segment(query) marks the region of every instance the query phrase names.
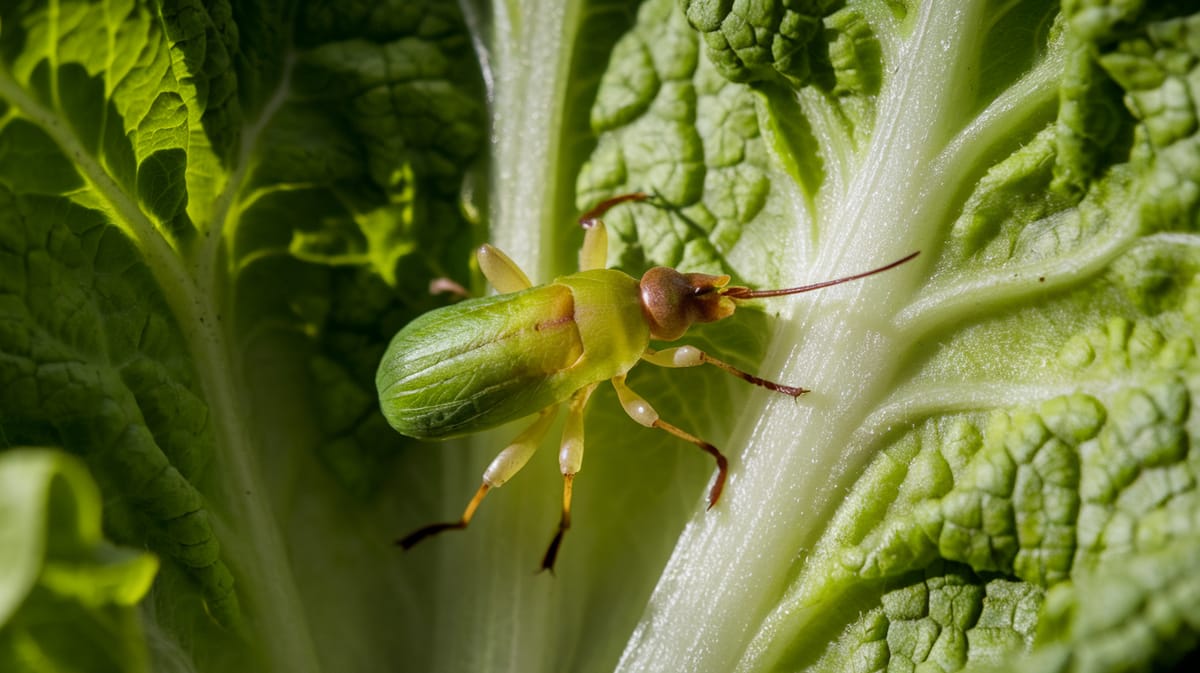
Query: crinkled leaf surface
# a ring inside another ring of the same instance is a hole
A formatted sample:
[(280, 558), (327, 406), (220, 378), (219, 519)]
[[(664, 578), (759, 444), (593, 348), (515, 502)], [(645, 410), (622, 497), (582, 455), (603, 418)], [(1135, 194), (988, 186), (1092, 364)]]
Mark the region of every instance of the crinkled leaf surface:
[[(1195, 593), (1196, 570), (1181, 570), (1195, 549), (1196, 467), (1194, 452), (1196, 226), (1200, 221), (1196, 91), (1200, 18), (1169, 2), (1154, 7), (976, 3), (906, 7), (851, 2), (824, 18), (825, 26), (858, 26), (810, 47), (827, 56), (807, 75), (784, 63), (776, 49), (791, 36), (764, 37), (791, 9), (766, 3), (685, 3), (687, 20), (704, 36), (712, 66), (699, 62), (684, 80), (697, 103), (675, 126), (682, 137), (705, 124), (706, 67), (755, 85), (738, 89), (756, 110), (741, 137), (763, 137), (773, 166), (793, 179), (766, 179), (763, 213), (793, 211), (789, 225), (771, 224), (776, 246), (799, 264), (767, 266), (766, 283), (838, 276), (921, 249), (917, 262), (876, 279), (773, 310), (789, 317), (773, 335), (763, 370), (815, 390), (798, 404), (758, 397), (731, 435), (741, 450), (723, 509), (698, 518), (684, 532), (621, 661), (620, 670), (869, 670), (1002, 664), (1027, 651), (1043, 666), (1099, 671), (1168, 662), (1196, 645), (1195, 603), (1162, 592)], [(620, 189), (651, 182), (682, 208), (678, 220), (713, 223), (704, 231), (717, 259), (745, 278), (762, 274), (761, 261), (740, 271), (737, 247), (717, 242), (728, 217), (701, 217), (753, 201), (720, 197), (727, 165), (696, 162), (691, 190), (661, 183), (661, 157), (646, 171), (638, 140), (661, 137), (660, 91), (646, 87), (637, 109), (623, 85), (615, 90), (622, 118), (597, 105), (600, 147), (581, 177), (581, 188)], [(693, 156), (713, 157), (715, 133), (651, 149), (674, 154), (684, 179)], [(675, 249), (638, 235), (636, 246), (669, 264)], [(661, 49), (669, 41), (649, 32), (628, 51)], [(752, 144), (744, 142), (737, 173), (745, 185)], [(1085, 643), (1103, 633), (1115, 640), (1094, 652)], [(1125, 595), (1121, 608), (1098, 597), (1106, 591)], [(621, 73), (620, 84), (648, 77)]]
[(405, 591), (379, 603), (376, 584), (346, 580), (395, 574), (390, 521), (371, 518), (372, 507), (398, 512), (382, 500), (404, 442), (388, 430), (376, 410), (371, 383), (383, 345), (399, 324), (438, 303), (426, 290), (430, 276), (464, 276), (473, 231), (457, 206), (459, 191), (486, 134), (478, 64), (460, 10), (442, 3), (344, 6), (178, 2), (118, 2), (15, 2), (0, 7), (0, 256), (0, 442), (57, 444), (84, 459), (106, 496), (105, 526), (115, 540), (149, 547), (161, 556), (164, 568), (144, 609), (160, 667), (190, 670), (376, 670), (380, 660), (417, 647), (393, 636)]
[[(462, 671), (1130, 670), (1172, 665), (1194, 649), (1200, 622), (1196, 424), (1200, 179), (1200, 15), (1185, 2), (663, 0), (332, 3), (15, 1), (0, 8), (0, 445), (58, 445), (81, 458), (104, 493), (106, 535), (156, 552), (163, 565), (140, 612), (156, 670)], [(688, 445), (628, 421), (605, 386), (589, 407), (585, 468), (575, 483), (574, 521), (554, 576), (534, 571), (556, 524), (561, 489), (552, 445), (483, 506), (467, 532), (446, 534), (402, 555), (390, 541), (415, 526), (458, 515), (487, 463), (518, 427), (433, 445), (397, 437), (378, 414), (371, 380), (388, 338), (409, 319), (448, 300), (427, 293), (429, 280), (447, 276), (482, 292), (468, 265), (470, 246), (487, 237), (541, 281), (573, 270), (580, 236), (570, 217), (608, 195), (652, 190), (658, 204), (629, 204), (610, 212), (610, 263), (635, 274), (654, 264), (728, 275), (755, 287), (796, 285), (866, 270), (919, 249), (919, 258), (882, 276), (797, 298), (768, 300), (686, 337), (741, 367), (814, 391), (793, 401), (707, 371), (634, 369), (629, 380), (669, 420), (719, 445), (732, 459), (722, 503), (703, 511), (712, 460)]]

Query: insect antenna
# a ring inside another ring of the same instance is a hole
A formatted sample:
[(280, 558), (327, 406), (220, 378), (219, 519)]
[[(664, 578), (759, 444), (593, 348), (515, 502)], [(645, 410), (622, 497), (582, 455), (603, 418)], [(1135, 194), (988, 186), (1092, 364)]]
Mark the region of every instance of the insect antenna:
[(641, 201), (652, 200), (650, 196), (641, 192), (633, 192), (612, 197), (602, 201), (586, 212), (579, 217), (579, 223), (585, 228), (589, 228), (606, 213), (615, 206), (622, 203), (632, 201)]
[(750, 299), (775, 297), (803, 293), (863, 278), (889, 270), (907, 262), (919, 255), (919, 250), (902, 258), (880, 267), (864, 272), (840, 278), (797, 287), (772, 290), (752, 290), (745, 287), (735, 286), (720, 290), (722, 295), (733, 299)]

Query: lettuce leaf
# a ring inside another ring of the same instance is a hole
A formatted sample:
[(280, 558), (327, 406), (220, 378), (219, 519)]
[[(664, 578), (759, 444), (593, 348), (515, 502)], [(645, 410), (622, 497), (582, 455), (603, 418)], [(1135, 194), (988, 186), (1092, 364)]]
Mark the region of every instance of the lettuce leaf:
[(0, 453), (0, 550), (0, 663), (5, 671), (50, 670), (75, 670), (123, 672), (148, 671), (149, 658), (136, 605), (148, 591), (158, 565), (155, 557), (145, 552), (113, 546), (101, 537), (101, 494), (80, 460), (53, 450), (21, 447)]
[[(1184, 1), (1003, 1), (561, 0), (238, 3), (216, 0), (19, 0), (0, 5), (0, 461), (26, 461), (24, 446), (59, 446), (69, 455), (37, 453), (50, 495), (2, 510), (13, 539), (7, 616), (0, 620), (0, 659), (37, 671), (68, 665), (68, 641), (24, 636), (52, 564), (37, 538), (60, 529), (88, 554), (53, 599), (72, 606), (106, 670), (421, 671), (1147, 670), (1181, 665), (1200, 635), (1196, 335), (1200, 313), (1200, 15)], [(604, 385), (588, 409), (586, 458), (556, 575), (534, 572), (558, 519), (560, 481), (551, 446), (483, 506), (471, 526), (402, 554), (391, 541), (419, 525), (456, 516), (515, 427), (429, 445), (395, 435), (378, 412), (373, 377), (389, 337), (412, 318), (452, 300), (428, 291), (436, 277), (486, 291), (469, 260), (472, 246), (489, 239), (541, 282), (573, 270), (581, 235), (571, 219), (603, 198), (640, 189), (659, 198), (610, 212), (610, 264), (635, 275), (656, 264), (730, 276), (753, 287), (786, 287), (863, 271), (919, 250), (919, 258), (882, 276), (800, 297), (766, 300), (686, 339), (766, 378), (813, 389), (796, 401), (713, 372), (635, 368), (629, 380), (668, 420), (715, 443), (732, 459), (722, 503), (704, 511), (712, 459), (663, 433), (632, 424)], [(63, 497), (94, 520), (103, 502), (103, 538), (155, 555), (136, 554), (110, 556), (93, 522), (73, 528), (48, 514)]]

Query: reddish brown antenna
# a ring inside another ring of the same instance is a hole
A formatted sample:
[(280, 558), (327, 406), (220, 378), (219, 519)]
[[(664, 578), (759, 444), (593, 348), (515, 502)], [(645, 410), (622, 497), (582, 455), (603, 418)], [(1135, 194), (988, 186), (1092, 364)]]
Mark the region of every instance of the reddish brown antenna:
[(751, 290), (745, 287), (735, 286), (721, 290), (721, 295), (734, 299), (750, 299), (775, 297), (803, 293), (863, 278), (889, 270), (907, 262), (919, 255), (919, 250), (902, 258), (880, 267), (864, 272), (840, 278), (792, 288), (769, 290)]

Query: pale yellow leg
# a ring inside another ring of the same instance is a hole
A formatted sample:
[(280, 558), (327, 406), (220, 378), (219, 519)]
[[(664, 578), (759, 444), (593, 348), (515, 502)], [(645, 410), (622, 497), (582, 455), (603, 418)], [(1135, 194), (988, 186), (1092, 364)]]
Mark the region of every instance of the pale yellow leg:
[(458, 521), (431, 524), (418, 529), (396, 542), (404, 549), (408, 549), (429, 536), (448, 530), (454, 530), (466, 528), (479, 505), (490, 489), (502, 486), (526, 464), (544, 437), (553, 422), (557, 406), (552, 406), (543, 410), (535, 421), (521, 433), (490, 463), (483, 476), (481, 485), (469, 503)]
[(579, 254), (579, 267), (581, 271), (607, 268), (607, 233), (606, 228), (601, 218), (607, 211), (618, 204), (630, 201), (642, 201), (648, 198), (647, 194), (639, 193), (628, 193), (606, 199), (581, 216), (579, 222), (585, 230), (585, 239)]
[(713, 445), (661, 419), (655, 409), (643, 398), (626, 385), (624, 374), (611, 379), (623, 408), (632, 419), (644, 426), (661, 429), (679, 438), (694, 444), (715, 458), (718, 469), (716, 480), (710, 489), (708, 499), (708, 508), (712, 508), (719, 499), (727, 477), (728, 462), (725, 456)]
[(499, 488), (524, 467), (538, 447), (552, 424), (558, 407), (556, 405), (544, 409), (533, 423), (514, 439), (512, 443), (500, 452), (484, 472), (483, 482), (493, 488)]
[(476, 257), (482, 272), (492, 286), (500, 293), (509, 293), (531, 288), (532, 284), (527, 276), (514, 261), (499, 249), (489, 244), (483, 244), (476, 252)]
[(565, 475), (577, 473), (581, 468), (584, 449), (584, 430), (583, 415), (587, 402), (598, 384), (591, 384), (574, 392), (568, 405), (568, 411), (564, 426), (559, 456), (561, 472)]
[(607, 268), (607, 255), (608, 241), (606, 225), (599, 219), (592, 219), (582, 222), (585, 229), (585, 238), (579, 253), (579, 269), (583, 271)]
[(563, 490), (562, 513), (559, 526), (544, 555), (542, 565), (543, 570), (552, 570), (564, 535), (571, 523), (570, 513), (574, 475), (581, 469), (584, 446), (584, 434), (583, 413), (589, 399), (598, 384), (590, 384), (574, 393), (568, 405), (568, 413), (565, 421), (559, 457), (561, 470), (564, 480)]

